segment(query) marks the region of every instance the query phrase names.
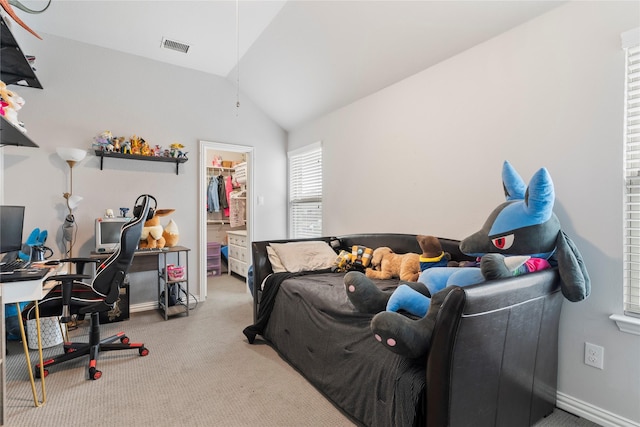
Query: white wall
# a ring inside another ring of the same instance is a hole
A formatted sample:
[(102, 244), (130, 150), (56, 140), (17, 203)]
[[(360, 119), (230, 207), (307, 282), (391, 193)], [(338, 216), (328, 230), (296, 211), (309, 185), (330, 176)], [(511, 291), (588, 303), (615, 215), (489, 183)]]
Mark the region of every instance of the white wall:
[[(28, 130), (28, 134), (41, 148), (6, 147), (2, 149), (3, 160), (2, 203), (26, 205), (25, 234), (37, 227), (49, 230), (48, 244), (60, 255), (60, 228), (67, 210), (61, 194), (68, 190), (68, 166), (54, 153), (57, 146), (66, 146), (87, 149), (89, 153), (86, 159), (74, 168), (74, 193), (85, 198), (76, 213), (78, 233), (73, 255), (87, 256), (93, 247), (94, 219), (103, 215), (105, 208), (132, 207), (138, 194), (149, 193), (156, 197), (160, 208), (176, 208), (173, 218), (180, 231), (180, 244), (191, 248), (190, 265), (190, 290), (197, 295), (199, 287), (197, 269), (207, 266), (199, 266), (198, 221), (199, 139), (255, 147), (255, 194), (264, 196), (264, 205), (255, 205), (255, 238), (283, 237), (286, 233), (286, 133), (248, 100), (241, 99), (241, 108), (236, 115), (236, 89), (225, 79), (45, 34), (41, 42), (14, 26), (14, 32), (25, 53), (36, 56), (37, 74), (45, 90), (9, 86), (27, 101), (18, 116)], [(179, 177), (175, 172), (175, 165), (167, 163), (106, 159), (103, 170), (99, 170), (99, 160), (90, 149), (94, 136), (107, 129), (115, 135), (129, 137), (135, 133), (153, 145), (158, 144), (166, 148), (175, 141), (185, 145), (190, 160), (180, 166)], [(152, 273), (149, 279), (152, 284), (155, 277)]]
[[(608, 316), (622, 311), (622, 152), (624, 56), (620, 46), (620, 33), (640, 25), (639, 2), (572, 2), (553, 11), (377, 93), (289, 132), (289, 150), (320, 140), (324, 141), (324, 233), (330, 235), (360, 232), (393, 232), (424, 233), (461, 239), (480, 228), (490, 211), (503, 200), (500, 176), (502, 161), (509, 160), (527, 181), (539, 167), (547, 166), (555, 183), (556, 197), (555, 210), (565, 230), (581, 250), (590, 273), (593, 289), (589, 299), (580, 303), (564, 303), (561, 321), (558, 387), (560, 404), (604, 425), (640, 425), (640, 336), (620, 332)], [(599, 370), (583, 364), (585, 340), (605, 347), (605, 370)]]

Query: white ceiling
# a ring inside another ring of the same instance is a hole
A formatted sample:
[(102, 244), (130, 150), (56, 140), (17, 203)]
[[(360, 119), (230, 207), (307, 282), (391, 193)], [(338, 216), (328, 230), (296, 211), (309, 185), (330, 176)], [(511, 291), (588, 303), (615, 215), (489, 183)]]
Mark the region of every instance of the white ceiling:
[[(456, 0), (430, 1), (256, 1), (184, 0), (162, 1), (114, 0), (54, 0), (47, 11), (33, 15), (14, 9), (21, 18), (44, 38), (51, 34), (221, 76), (236, 84), (238, 77), (236, 65), (240, 56), (240, 91), (287, 131), (310, 120), (379, 90), (472, 47), (560, 5), (565, 1), (460, 1)], [(191, 45), (187, 54), (161, 48), (163, 37)], [(26, 0), (21, 2), (33, 9), (41, 9), (46, 0)]]

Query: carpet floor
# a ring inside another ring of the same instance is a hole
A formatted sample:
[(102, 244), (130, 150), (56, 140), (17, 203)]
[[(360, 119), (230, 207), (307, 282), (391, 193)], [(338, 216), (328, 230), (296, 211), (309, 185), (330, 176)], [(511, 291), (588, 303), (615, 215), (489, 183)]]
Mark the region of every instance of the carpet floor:
[[(329, 402), (294, 369), (285, 362), (266, 344), (248, 345), (241, 330), (252, 322), (252, 303), (244, 282), (234, 276), (223, 275), (209, 279), (207, 301), (198, 303), (189, 316), (179, 315), (165, 322), (158, 311), (132, 313), (128, 321), (102, 325), (103, 337), (124, 330), (133, 342), (143, 341), (151, 353), (145, 357), (139, 356), (137, 350), (102, 353), (97, 366), (103, 377), (96, 381), (88, 380), (87, 357), (51, 367), (46, 382), (47, 403), (41, 407), (35, 408), (21, 343), (9, 341), (6, 362), (6, 426), (71, 426), (94, 425), (177, 426), (343, 426), (354, 426), (353, 422)], [(594, 427), (598, 425), (557, 409), (553, 414), (538, 423), (535, 427), (569, 426)], [(81, 322), (76, 330), (70, 332), (71, 339), (86, 340), (87, 322)], [(62, 345), (45, 349), (45, 358), (60, 353)], [(32, 363), (36, 363), (37, 351), (30, 351)]]

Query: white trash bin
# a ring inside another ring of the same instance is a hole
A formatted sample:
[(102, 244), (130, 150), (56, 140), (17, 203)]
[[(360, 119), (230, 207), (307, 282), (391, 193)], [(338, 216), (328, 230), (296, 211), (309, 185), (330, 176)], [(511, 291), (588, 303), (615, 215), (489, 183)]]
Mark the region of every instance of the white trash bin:
[[(63, 338), (57, 317), (41, 317), (40, 320), (41, 338), (42, 348), (48, 348), (63, 343)], [(27, 320), (27, 334), (28, 348), (34, 350), (38, 350), (37, 337), (37, 330), (36, 319)]]

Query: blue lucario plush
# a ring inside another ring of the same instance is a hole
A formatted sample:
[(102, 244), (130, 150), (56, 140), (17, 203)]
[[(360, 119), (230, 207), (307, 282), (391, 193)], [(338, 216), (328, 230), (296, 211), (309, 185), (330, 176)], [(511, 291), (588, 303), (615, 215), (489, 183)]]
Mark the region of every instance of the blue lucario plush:
[[(461, 242), (460, 249), (464, 253), (478, 258), (477, 267), (436, 267), (423, 269), (417, 283), (404, 283), (391, 293), (379, 290), (373, 282), (362, 273), (350, 272), (345, 275), (344, 283), (347, 296), (357, 310), (375, 315), (370, 325), (376, 339), (392, 351), (411, 358), (421, 357), (426, 354), (438, 310), (452, 286), (465, 286), (489, 280), (515, 276), (557, 266), (561, 280), (561, 290), (565, 298), (573, 302), (581, 301), (590, 295), (590, 279), (581, 255), (574, 243), (561, 229), (559, 220), (553, 212), (555, 197), (553, 182), (547, 170), (543, 167), (535, 173), (527, 186), (511, 164), (505, 161), (503, 165), (502, 177), (506, 200), (492, 211), (482, 228)], [(405, 311), (419, 319), (415, 320), (398, 311)]]

